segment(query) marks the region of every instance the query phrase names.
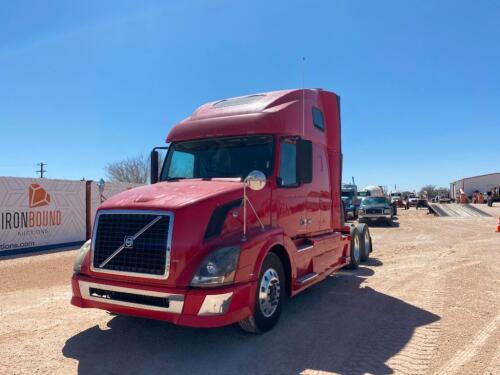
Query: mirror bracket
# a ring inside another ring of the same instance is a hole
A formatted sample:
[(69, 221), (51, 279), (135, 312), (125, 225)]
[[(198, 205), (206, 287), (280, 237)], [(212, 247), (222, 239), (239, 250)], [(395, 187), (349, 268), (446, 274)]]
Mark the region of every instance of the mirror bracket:
[(262, 232), (265, 228), (265, 227), (255, 209), (247, 195), (247, 187), (252, 190), (257, 191), (261, 190), (265, 187), (266, 183), (266, 177), (262, 171), (255, 170), (250, 172), (243, 182), (243, 230), (242, 241), (245, 242), (247, 238), (246, 239), (247, 225), (247, 204), (249, 205), (260, 224)]

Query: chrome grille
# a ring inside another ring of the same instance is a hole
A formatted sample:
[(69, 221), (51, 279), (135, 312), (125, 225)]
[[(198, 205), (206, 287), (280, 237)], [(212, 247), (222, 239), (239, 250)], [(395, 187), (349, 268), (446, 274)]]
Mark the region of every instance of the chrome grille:
[(163, 278), (168, 276), (172, 218), (172, 214), (164, 212), (140, 211), (100, 211), (96, 218), (92, 247), (92, 269), (97, 272), (128, 274), (139, 276), (144, 275), (148, 277)]
[(367, 210), (366, 208), (366, 213), (369, 214), (381, 214), (383, 213), (383, 209), (373, 208), (368, 208)]

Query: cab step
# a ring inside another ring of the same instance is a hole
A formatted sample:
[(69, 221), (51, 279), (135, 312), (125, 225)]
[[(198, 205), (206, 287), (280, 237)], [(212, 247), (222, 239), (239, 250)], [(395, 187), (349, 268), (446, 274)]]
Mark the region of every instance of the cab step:
[(302, 285), (303, 285), (313, 280), (319, 276), (319, 274), (315, 272), (311, 272), (297, 279), (297, 284)]
[(310, 242), (306, 242), (298, 246), (297, 247), (297, 252), (299, 253), (304, 252), (310, 250), (312, 250), (314, 248), (314, 244), (308, 243)]

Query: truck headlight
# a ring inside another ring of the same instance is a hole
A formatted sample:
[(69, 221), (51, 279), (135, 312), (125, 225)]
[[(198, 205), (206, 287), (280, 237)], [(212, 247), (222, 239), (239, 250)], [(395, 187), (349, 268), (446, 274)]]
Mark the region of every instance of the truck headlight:
[(390, 214), (391, 213), (391, 209), (387, 208), (385, 209), (384, 210), (384, 214)]
[(239, 260), (240, 248), (236, 246), (221, 248), (212, 252), (204, 259), (193, 278), (190, 285), (198, 287), (203, 286), (216, 286), (225, 285), (233, 282), (237, 265)]
[(364, 209), (359, 209), (358, 211), (358, 215), (363, 215), (365, 213)]
[(81, 247), (78, 252), (74, 262), (74, 266), (73, 268), (75, 273), (80, 273), (82, 263), (86, 255), (89, 251), (90, 250), (91, 240), (87, 240)]

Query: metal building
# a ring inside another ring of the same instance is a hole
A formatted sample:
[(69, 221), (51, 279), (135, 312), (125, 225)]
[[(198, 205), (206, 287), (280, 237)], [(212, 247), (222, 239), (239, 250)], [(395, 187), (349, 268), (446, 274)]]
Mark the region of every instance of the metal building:
[(456, 199), (461, 191), (462, 189), (467, 197), (471, 198), (473, 194), (476, 190), (482, 193), (489, 191), (492, 189), (500, 187), (500, 173), (491, 173), (477, 176), (467, 177), (450, 183), (450, 194), (452, 199)]

